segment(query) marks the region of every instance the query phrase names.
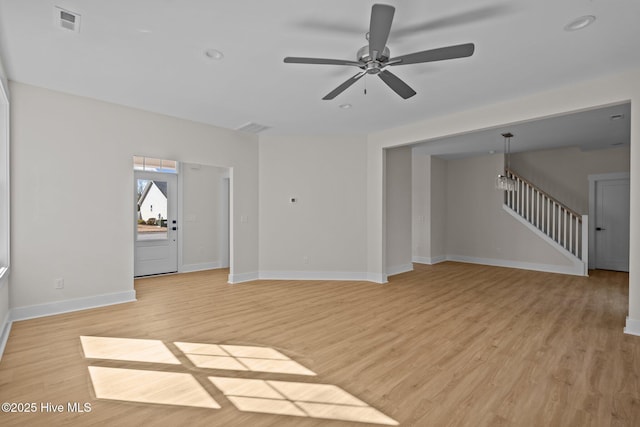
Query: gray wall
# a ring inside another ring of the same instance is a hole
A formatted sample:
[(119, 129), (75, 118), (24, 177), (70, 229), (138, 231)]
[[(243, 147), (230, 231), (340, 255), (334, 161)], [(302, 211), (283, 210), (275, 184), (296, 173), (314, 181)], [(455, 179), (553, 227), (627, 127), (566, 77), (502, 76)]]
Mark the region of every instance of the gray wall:
[(608, 149), (589, 151), (582, 151), (577, 148), (567, 148), (519, 153), (511, 155), (511, 166), (514, 171), (575, 211), (584, 214), (588, 214), (588, 206), (589, 188), (588, 175), (618, 172), (630, 172), (630, 145)]
[[(417, 153), (413, 159), (414, 201), (418, 200), (421, 206), (413, 211), (413, 224), (420, 224), (412, 230), (412, 241), (425, 242), (417, 252), (415, 243), (412, 254), (413, 261), (428, 264), (451, 260), (554, 271), (571, 270), (572, 264), (565, 256), (545, 242), (503, 210), (502, 205), (503, 193), (494, 188), (495, 177), (502, 168), (502, 155), (485, 156), (454, 160), (446, 160)], [(416, 215), (425, 215), (424, 224)]]
[(497, 260), (504, 261), (506, 265), (518, 263), (528, 263), (534, 265), (570, 265), (562, 255), (503, 210), (503, 201), (504, 193), (495, 189), (495, 177), (502, 167), (503, 161), (502, 154), (447, 161), (446, 256), (457, 259), (481, 262), (488, 260)]
[(411, 147), (402, 147), (386, 150), (386, 172), (385, 176), (386, 184), (386, 256), (387, 260), (386, 269), (389, 275), (412, 270), (412, 189), (412, 164)]
[[(516, 221), (502, 210), (502, 193), (494, 189), (494, 179), (503, 166), (502, 155), (484, 156), (448, 161), (414, 151), (413, 160), (413, 201), (413, 258), (414, 262), (431, 263), (451, 259), (493, 263), (499, 265), (555, 269), (570, 266), (566, 258)], [(511, 161), (512, 169), (579, 212), (586, 214), (588, 209), (588, 174), (629, 171), (629, 146), (624, 146), (603, 150), (584, 152), (576, 148), (568, 148), (513, 154)]]
[(181, 271), (190, 271), (226, 267), (226, 259), (227, 255), (224, 251), (224, 246), (229, 244), (226, 240), (228, 236), (226, 218), (224, 210), (225, 202), (223, 198), (225, 194), (223, 187), (225, 183), (224, 178), (229, 176), (228, 169), (213, 166), (189, 163), (181, 164), (182, 189), (182, 231), (181, 236), (183, 240), (182, 262)]
[[(260, 202), (260, 276), (266, 278), (335, 279), (366, 279), (366, 183), (366, 161), (365, 138), (358, 136), (339, 137), (325, 136), (279, 136), (266, 133), (260, 138), (259, 198)], [(293, 197), (298, 200), (294, 203), (288, 201)]]

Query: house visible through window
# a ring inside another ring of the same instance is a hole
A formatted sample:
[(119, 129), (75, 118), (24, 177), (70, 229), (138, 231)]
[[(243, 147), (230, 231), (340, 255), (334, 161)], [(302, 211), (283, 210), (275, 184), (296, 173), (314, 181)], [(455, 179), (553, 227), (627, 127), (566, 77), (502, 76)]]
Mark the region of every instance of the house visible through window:
[(164, 240), (168, 239), (167, 230), (168, 206), (167, 193), (168, 189), (167, 180), (156, 174), (178, 174), (178, 161), (168, 160), (138, 156), (134, 156), (134, 171), (157, 173), (151, 175), (142, 173), (136, 176), (137, 216), (137, 240)]

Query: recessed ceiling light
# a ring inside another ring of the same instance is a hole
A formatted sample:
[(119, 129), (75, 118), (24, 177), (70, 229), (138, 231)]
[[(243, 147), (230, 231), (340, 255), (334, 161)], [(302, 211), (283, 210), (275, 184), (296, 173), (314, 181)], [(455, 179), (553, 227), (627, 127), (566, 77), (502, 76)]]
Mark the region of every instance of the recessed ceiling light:
[(489, 154), (494, 154), (497, 152), (494, 150), (489, 150)]
[(347, 109), (352, 108), (352, 105), (348, 103), (344, 104), (341, 104), (339, 107), (342, 109)]
[(144, 34), (148, 34), (152, 33), (152, 30), (143, 28), (141, 28), (137, 30), (139, 33)]
[(564, 28), (565, 31), (576, 31), (584, 28), (588, 26), (593, 23), (596, 19), (596, 17), (592, 15), (587, 15), (578, 18), (574, 20), (567, 24)]
[(204, 53), (206, 57), (216, 60), (220, 60), (224, 58), (224, 54), (221, 52), (215, 49), (206, 49)]

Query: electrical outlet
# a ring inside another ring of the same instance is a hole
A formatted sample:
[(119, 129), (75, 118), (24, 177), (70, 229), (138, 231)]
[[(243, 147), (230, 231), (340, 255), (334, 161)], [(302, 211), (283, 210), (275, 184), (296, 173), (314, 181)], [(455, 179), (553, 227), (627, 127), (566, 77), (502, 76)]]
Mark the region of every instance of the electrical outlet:
[(64, 279), (62, 278), (58, 278), (54, 280), (54, 288), (57, 289), (63, 289), (64, 287)]

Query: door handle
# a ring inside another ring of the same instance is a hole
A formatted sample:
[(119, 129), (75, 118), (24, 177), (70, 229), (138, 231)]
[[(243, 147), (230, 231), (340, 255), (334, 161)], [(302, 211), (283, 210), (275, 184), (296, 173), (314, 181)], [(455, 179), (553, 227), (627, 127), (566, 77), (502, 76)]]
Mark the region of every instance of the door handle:
[(606, 230), (605, 228), (597, 227), (596, 226), (596, 231), (602, 231)]

